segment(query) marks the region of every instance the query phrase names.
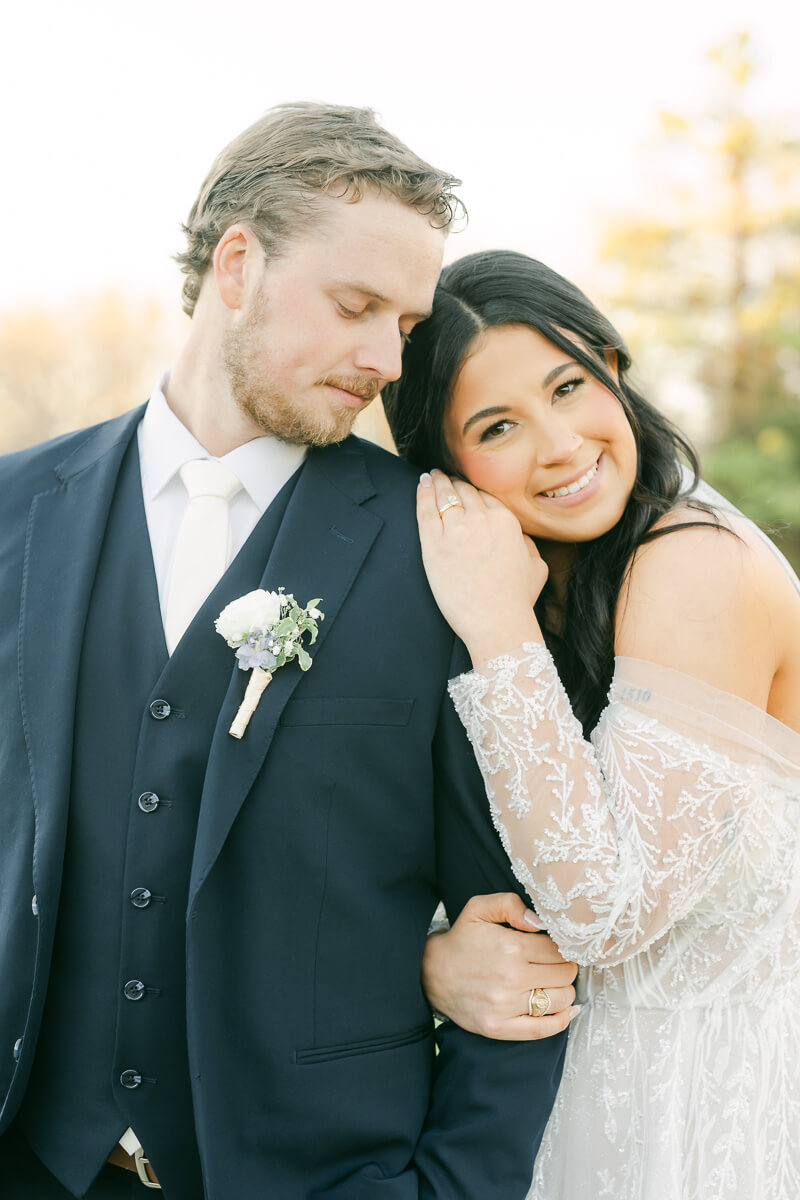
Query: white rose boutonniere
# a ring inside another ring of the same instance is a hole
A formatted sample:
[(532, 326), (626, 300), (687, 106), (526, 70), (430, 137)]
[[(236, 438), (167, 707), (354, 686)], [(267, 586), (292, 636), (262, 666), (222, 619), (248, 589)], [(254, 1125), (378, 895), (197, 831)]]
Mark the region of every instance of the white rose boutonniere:
[(301, 641), (308, 635), (308, 645), (315, 643), (318, 633), (318, 624), (325, 616), (318, 607), (322, 600), (315, 599), (302, 608), (291, 594), (285, 594), (282, 587), (276, 592), (255, 590), (233, 601), (224, 608), (215, 622), (215, 629), (236, 652), (239, 668), (252, 671), (243, 700), (229, 731), (233, 737), (241, 739), (265, 689), (272, 680), (274, 671), (295, 658), (303, 672), (310, 668), (312, 660)]

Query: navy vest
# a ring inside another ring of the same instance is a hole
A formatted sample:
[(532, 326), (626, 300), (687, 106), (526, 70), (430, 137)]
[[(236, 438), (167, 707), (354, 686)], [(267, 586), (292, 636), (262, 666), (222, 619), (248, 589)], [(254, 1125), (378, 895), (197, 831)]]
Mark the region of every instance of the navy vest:
[(35, 1153), (70, 1192), (84, 1194), (126, 1126), (131, 1125), (158, 1173), (167, 1200), (198, 1200), (203, 1194), (192, 1107), (185, 1014), (185, 923), (190, 871), (208, 752), (235, 660), (219, 656), (212, 622), (227, 602), (257, 587), (297, 477), (283, 488), (196, 617), (170, 659), (167, 655), (141, 489), (137, 443), (135, 435), (121, 468), (98, 565), (83, 639), (78, 682), (69, 818), (57, 931), (44, 1016), (20, 1122)]

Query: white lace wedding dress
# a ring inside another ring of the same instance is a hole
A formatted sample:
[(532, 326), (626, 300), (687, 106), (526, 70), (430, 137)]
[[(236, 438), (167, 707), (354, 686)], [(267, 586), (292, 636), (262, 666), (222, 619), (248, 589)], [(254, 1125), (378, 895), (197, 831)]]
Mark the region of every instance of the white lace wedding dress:
[(564, 956), (581, 963), (578, 1000), (585, 1004), (571, 1025), (563, 1081), (538, 1155), (530, 1197), (547, 1200), (799, 1200), (800, 1186), (800, 735), (746, 702), (666, 667), (618, 657), (607, 707), (588, 744), (584, 739), (546, 648), (532, 642), (515, 654), (495, 660), (488, 675), (471, 673), (451, 682), (451, 695), (475, 749), (496, 824), (514, 869)]

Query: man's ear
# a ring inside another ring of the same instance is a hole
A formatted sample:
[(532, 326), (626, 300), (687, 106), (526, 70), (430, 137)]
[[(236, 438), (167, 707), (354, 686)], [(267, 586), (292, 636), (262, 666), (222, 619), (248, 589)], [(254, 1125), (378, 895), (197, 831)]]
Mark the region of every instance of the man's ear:
[(606, 364), (610, 373), (617, 383), (619, 382), (618, 355), (616, 350), (612, 348), (605, 348), (603, 353)]
[(248, 266), (252, 269), (260, 245), (251, 230), (245, 225), (238, 223), (229, 227), (222, 236), (215, 249), (212, 262), (215, 279), (219, 296), (225, 306), (231, 309), (239, 309), (243, 304), (247, 287)]

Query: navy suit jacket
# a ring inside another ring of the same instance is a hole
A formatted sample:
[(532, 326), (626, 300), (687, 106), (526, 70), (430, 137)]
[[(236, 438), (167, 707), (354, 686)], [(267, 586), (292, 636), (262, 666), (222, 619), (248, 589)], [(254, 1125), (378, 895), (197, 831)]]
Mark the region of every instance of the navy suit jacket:
[[(197, 660), (197, 687), (203, 688), (204, 662), (230, 656), (230, 679), (211, 746), (199, 818), (186, 917), (187, 1019), (194, 1111), (209, 1200), (254, 1197), (410, 1200), (522, 1200), (563, 1065), (564, 1036), (533, 1043), (491, 1042), (446, 1023), (435, 1032), (420, 982), (420, 961), (430, 917), (441, 897), (452, 920), (472, 894), (518, 889), (489, 818), (486, 795), (470, 749), (446, 692), (447, 679), (468, 666), (466, 654), (438, 613), (423, 572), (414, 509), (416, 477), (410, 466), (352, 436), (340, 445), (308, 453), (262, 578), (252, 586), (284, 587), (303, 602), (320, 595), (325, 615), (308, 674), (291, 664), (276, 673), (241, 742), (227, 735), (247, 680), (213, 627)], [(143, 411), (0, 459), (0, 1133), (18, 1110), (30, 1070), (48, 981), (67, 826), (74, 699), (82, 633), (102, 534), (121, 460)], [(98, 683), (98, 705), (113, 702)]]

